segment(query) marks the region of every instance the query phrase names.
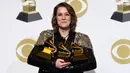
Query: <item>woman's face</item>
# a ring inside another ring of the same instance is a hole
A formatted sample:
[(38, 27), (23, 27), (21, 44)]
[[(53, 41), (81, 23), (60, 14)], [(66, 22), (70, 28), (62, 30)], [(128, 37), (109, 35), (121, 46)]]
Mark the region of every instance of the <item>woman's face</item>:
[(64, 29), (68, 29), (71, 21), (71, 17), (68, 11), (65, 7), (59, 7), (57, 10), (57, 12), (56, 17), (59, 28)]

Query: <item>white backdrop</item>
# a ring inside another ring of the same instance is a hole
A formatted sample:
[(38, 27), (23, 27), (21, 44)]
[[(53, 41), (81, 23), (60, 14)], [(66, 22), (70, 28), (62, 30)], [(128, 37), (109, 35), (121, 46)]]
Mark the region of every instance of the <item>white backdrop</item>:
[[(38, 69), (38, 68), (27, 64), (19, 60), (17, 56), (16, 55), (16, 48), (19, 42), (24, 39), (29, 38), (35, 39), (36, 40), (38, 38), (39, 34), (42, 30), (51, 29), (51, 22), (52, 12), (54, 7), (57, 3), (65, 1), (66, 0), (36, 0), (36, 10), (39, 12), (43, 19), (27, 23), (16, 19), (16, 18), (18, 15), (22, 10), (22, 4), (21, 0), (10, 0), (12, 1), (6, 0), (1, 0), (0, 3), (0, 10), (1, 8), (0, 15), (0, 33), (1, 31), (0, 40), (0, 58), (1, 56), (0, 63), (0, 73), (37, 73)], [(88, 9), (87, 11), (82, 17), (78, 18), (78, 22), (77, 31), (87, 34), (90, 38), (93, 46), (95, 55), (97, 62), (97, 68), (95, 69), (95, 73), (128, 73), (130, 72), (129, 67), (130, 69), (130, 62), (129, 62), (126, 64), (119, 64), (123, 62), (121, 62), (119, 63), (114, 60), (111, 55), (111, 49), (113, 44), (117, 41), (121, 39), (125, 39), (130, 42), (130, 36), (129, 32), (130, 30), (130, 21), (126, 22), (120, 22), (113, 20), (110, 19), (114, 11), (116, 11), (116, 1), (112, 0), (87, 0), (88, 4)], [(130, 57), (129, 51), (130, 53), (130, 47), (127, 53)], [(130, 46), (130, 44), (126, 44)]]

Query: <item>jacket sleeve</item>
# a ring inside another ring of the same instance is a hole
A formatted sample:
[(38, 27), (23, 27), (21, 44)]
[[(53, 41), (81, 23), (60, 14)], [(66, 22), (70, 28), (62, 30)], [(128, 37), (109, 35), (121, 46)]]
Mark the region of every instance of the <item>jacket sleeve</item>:
[(38, 39), (33, 49), (30, 53), (27, 60), (27, 63), (31, 65), (36, 66), (43, 69), (50, 70), (51, 68), (51, 70), (55, 68), (55, 62), (54, 61), (45, 59), (40, 57), (36, 55), (38, 52), (42, 51), (44, 47), (44, 43), (45, 39), (43, 38), (46, 38), (44, 34), (45, 33), (41, 33), (41, 34)]
[(70, 70), (74, 71), (78, 70), (83, 71), (87, 71), (95, 69), (97, 67), (96, 62), (96, 60), (93, 53), (92, 49), (84, 48), (86, 49), (85, 54), (85, 55), (89, 58), (85, 60), (74, 61), (70, 62), (72, 63), (69, 67)]
[(45, 70), (52, 68), (54, 68), (55, 64), (55, 62), (54, 61), (45, 59), (36, 55), (36, 53), (37, 53), (43, 50), (43, 45), (37, 45), (39, 46), (36, 45), (33, 49), (29, 56), (28, 55), (28, 59), (27, 63), (31, 65), (39, 67), (43, 69), (47, 69)]
[(97, 66), (96, 61), (96, 57), (95, 59), (94, 53), (91, 42), (88, 36), (86, 35), (81, 34), (78, 38), (77, 41), (74, 42), (80, 45), (78, 46), (82, 46), (82, 47), (84, 51), (84, 55), (88, 57), (89, 58), (85, 60), (73, 61), (72, 60), (72, 64), (69, 66), (70, 70), (74, 71), (72, 70), (76, 71), (77, 70), (83, 71), (87, 71), (95, 69)]

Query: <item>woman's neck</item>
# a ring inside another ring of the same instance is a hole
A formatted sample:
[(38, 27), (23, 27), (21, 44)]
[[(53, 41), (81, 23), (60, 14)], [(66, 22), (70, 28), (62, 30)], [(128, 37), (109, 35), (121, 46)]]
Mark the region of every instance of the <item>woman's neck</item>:
[(60, 35), (66, 39), (68, 38), (69, 32), (71, 30), (67, 29), (65, 30), (63, 29), (59, 29), (59, 33), (62, 34)]

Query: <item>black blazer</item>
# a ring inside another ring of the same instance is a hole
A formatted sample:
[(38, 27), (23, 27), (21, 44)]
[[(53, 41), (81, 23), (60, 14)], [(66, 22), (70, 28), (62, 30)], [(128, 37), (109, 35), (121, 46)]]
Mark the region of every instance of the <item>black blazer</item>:
[[(82, 72), (87, 71), (95, 69), (97, 66), (96, 61), (92, 47), (92, 45), (88, 36), (84, 34), (77, 32), (69, 32), (69, 36), (67, 40), (65, 42), (64, 38), (62, 38), (59, 32), (53, 32), (53, 30), (48, 30), (41, 32), (41, 33), (38, 39), (36, 44), (35, 45), (33, 49), (28, 57), (28, 59), (27, 63), (31, 65), (36, 66), (40, 68), (39, 71), (39, 73), (76, 73), (74, 72), (79, 73), (84, 73)], [(57, 45), (60, 42), (64, 42), (66, 47), (69, 48), (69, 46), (71, 43), (72, 42), (79, 45), (80, 47), (81, 45), (84, 51), (84, 55), (88, 57), (88, 59), (84, 60), (75, 61), (71, 61), (71, 65), (70, 65), (66, 68), (60, 69), (56, 68), (55, 65), (56, 58), (51, 60), (48, 60), (44, 58), (37, 56), (36, 54), (44, 49), (44, 42), (48, 40), (50, 38), (51, 38), (54, 37), (53, 39), (54, 39), (55, 42), (54, 43), (57, 48), (58, 48)]]

